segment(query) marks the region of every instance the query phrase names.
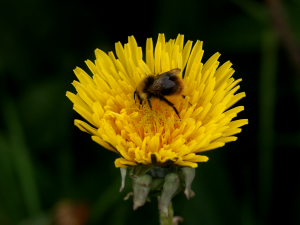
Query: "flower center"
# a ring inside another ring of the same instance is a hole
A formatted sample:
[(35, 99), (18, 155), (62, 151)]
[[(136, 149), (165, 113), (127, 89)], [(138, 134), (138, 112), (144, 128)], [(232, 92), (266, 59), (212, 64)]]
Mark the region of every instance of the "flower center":
[(165, 132), (168, 128), (168, 126), (174, 126), (176, 127), (181, 125), (181, 121), (171, 107), (165, 103), (157, 99), (151, 99), (152, 110), (149, 106), (148, 101), (143, 101), (142, 105), (133, 101), (132, 102), (131, 107), (125, 109), (128, 115), (137, 111), (138, 115), (134, 117), (130, 118), (134, 128), (144, 135), (144, 137), (148, 136), (152, 137), (157, 134), (161, 134)]

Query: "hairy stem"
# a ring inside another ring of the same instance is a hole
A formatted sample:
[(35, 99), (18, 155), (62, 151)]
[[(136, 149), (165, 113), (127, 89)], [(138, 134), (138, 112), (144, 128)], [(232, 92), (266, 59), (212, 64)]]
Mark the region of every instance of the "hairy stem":
[[(165, 214), (160, 211), (159, 212), (160, 225), (173, 225), (173, 212), (174, 214), (173, 209), (172, 203), (171, 201), (168, 209), (168, 211), (169, 217), (167, 218), (166, 219)], [(159, 200), (160, 196), (159, 198), (158, 196), (158, 202)]]

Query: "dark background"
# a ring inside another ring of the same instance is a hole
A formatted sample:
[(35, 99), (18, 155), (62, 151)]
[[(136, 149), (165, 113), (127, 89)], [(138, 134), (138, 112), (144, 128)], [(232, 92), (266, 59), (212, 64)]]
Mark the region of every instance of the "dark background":
[(221, 52), (220, 63), (231, 61), (235, 70), (234, 79), (242, 78), (241, 91), (245, 91), (247, 96), (236, 105), (245, 105), (245, 111), (239, 114), (238, 118), (249, 118), (249, 123), (238, 136), (238, 140), (219, 149), (207, 152), (210, 160), (199, 165), (192, 188), (197, 193), (193, 199), (187, 200), (183, 194), (173, 199), (175, 214), (185, 218), (184, 224), (219, 225), (268, 225), (277, 222), (283, 224), (300, 224), (299, 159), (298, 154), (300, 146), (299, 112), (300, 100), (300, 62), (298, 45), (300, 38), (300, 1), (294, 0), (279, 1), (229, 0), (141, 1), (137, 2), (121, 1), (100, 1), (94, 2), (70, 0), (57, 2), (48, 0), (29, 0), (25, 1), (0, 0), (0, 7), (0, 221), (0, 225), (47, 225), (64, 213), (68, 213), (70, 221), (56, 220), (58, 225), (109, 224), (159, 224), (156, 198), (136, 211), (132, 210), (132, 199), (124, 202), (123, 197), (131, 190), (129, 180), (124, 191), (119, 194), (120, 180), (120, 171), (114, 167), (115, 154), (100, 147), (91, 138), (73, 125), (74, 118), (82, 118), (72, 110), (72, 104), (65, 96), (66, 91), (76, 92), (70, 83), (76, 78), (72, 70), (77, 66), (89, 71), (83, 60), (95, 60), (94, 51), (97, 47), (106, 52), (114, 50), (114, 43), (120, 41), (125, 44), (129, 35), (134, 35), (139, 45), (144, 49), (147, 37), (152, 37), (155, 43), (159, 33), (165, 33), (166, 39), (176, 38), (178, 33), (185, 34), (185, 40), (204, 40), (204, 62), (215, 52)]

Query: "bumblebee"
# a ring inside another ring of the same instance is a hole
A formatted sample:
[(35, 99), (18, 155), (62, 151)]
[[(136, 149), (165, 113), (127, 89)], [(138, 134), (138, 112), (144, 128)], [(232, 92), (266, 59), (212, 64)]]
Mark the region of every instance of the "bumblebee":
[(152, 109), (150, 98), (157, 98), (166, 103), (174, 109), (174, 110), (180, 119), (178, 111), (172, 102), (165, 98), (165, 96), (180, 95), (184, 98), (186, 97), (182, 94), (184, 87), (182, 79), (176, 75), (180, 73), (181, 69), (177, 68), (171, 70), (164, 73), (159, 74), (156, 76), (150, 75), (144, 78), (139, 84), (136, 89), (134, 93), (134, 101), (136, 96), (139, 100), (141, 105), (143, 100), (147, 100), (150, 108)]

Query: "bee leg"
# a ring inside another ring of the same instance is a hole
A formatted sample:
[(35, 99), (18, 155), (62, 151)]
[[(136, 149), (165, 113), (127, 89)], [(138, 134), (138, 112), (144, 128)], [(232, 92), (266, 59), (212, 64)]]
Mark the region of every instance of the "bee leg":
[[(135, 101), (135, 96), (136, 94), (140, 102), (139, 104), (141, 105), (142, 103), (142, 99), (140, 97), (138, 92), (136, 90), (134, 93), (134, 99)], [(136, 101), (135, 102), (136, 104)]]
[(164, 96), (160, 96), (160, 99), (165, 102), (174, 109), (174, 110), (179, 118), (180, 119), (181, 119), (177, 110), (173, 103), (167, 100)]
[(137, 95), (137, 94), (136, 90), (133, 94), (134, 103), (136, 103), (135, 99), (135, 95)]
[[(184, 95), (182, 95), (182, 96), (184, 100), (186, 96)], [(192, 105), (189, 101), (188, 103), (192, 106)]]
[(147, 95), (147, 99), (149, 106), (151, 109), (152, 111), (152, 107), (150, 99), (152, 95), (150, 93)]

